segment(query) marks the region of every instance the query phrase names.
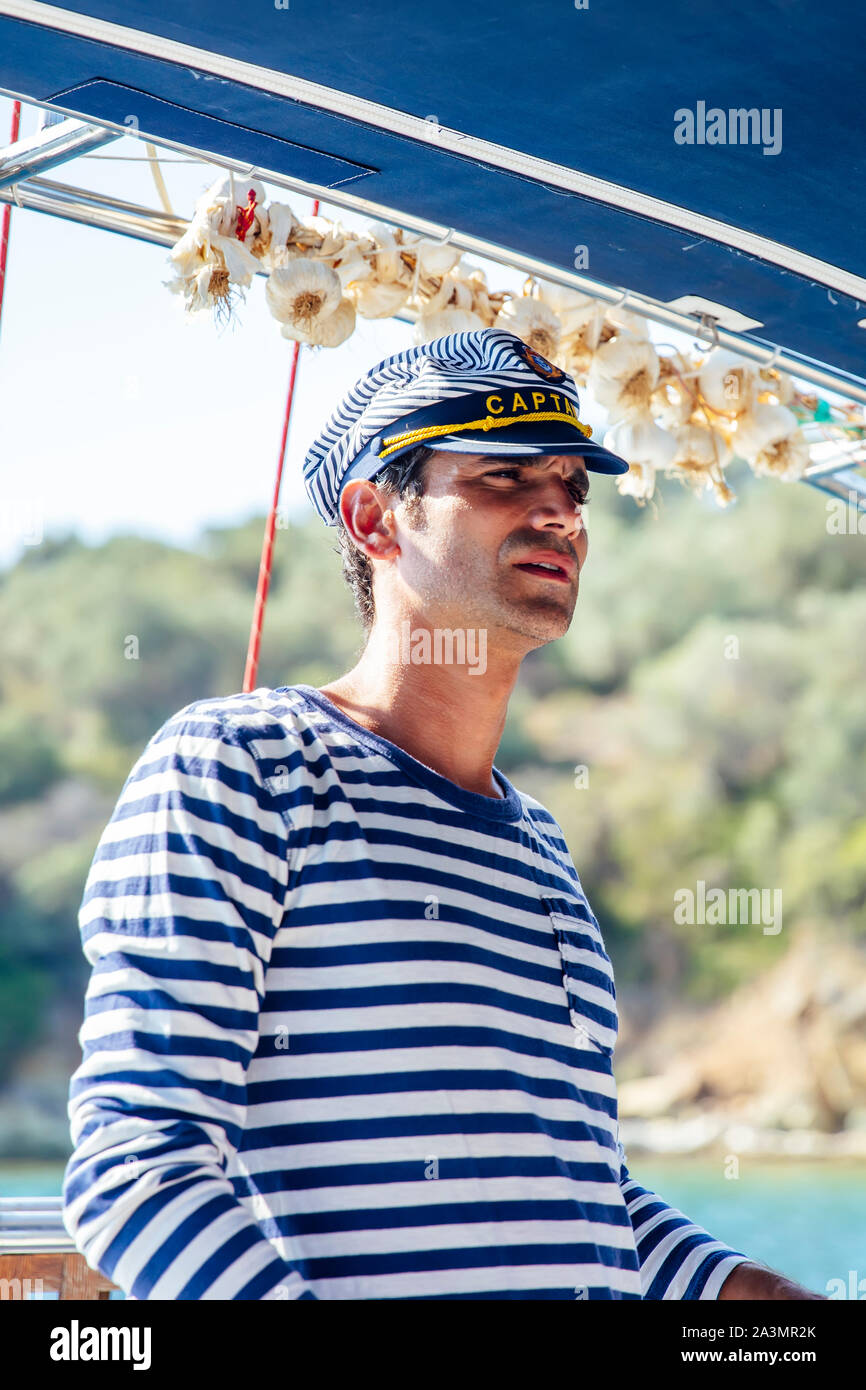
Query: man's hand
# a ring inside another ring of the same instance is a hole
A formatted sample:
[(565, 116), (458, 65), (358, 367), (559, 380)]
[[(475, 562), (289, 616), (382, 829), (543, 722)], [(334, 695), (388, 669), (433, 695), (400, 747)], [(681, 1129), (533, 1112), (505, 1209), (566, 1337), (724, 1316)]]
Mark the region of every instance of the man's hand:
[(721, 1300), (826, 1300), (826, 1296), (814, 1293), (765, 1266), (750, 1262), (744, 1262), (736, 1267), (726, 1279), (717, 1297)]

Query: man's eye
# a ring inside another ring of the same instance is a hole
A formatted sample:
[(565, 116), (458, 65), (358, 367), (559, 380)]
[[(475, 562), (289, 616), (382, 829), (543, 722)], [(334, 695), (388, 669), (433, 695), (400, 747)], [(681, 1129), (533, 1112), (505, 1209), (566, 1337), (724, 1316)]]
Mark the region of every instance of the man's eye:
[[(577, 503), (582, 506), (587, 505), (590, 499), (588, 489), (584, 494), (584, 484), (580, 482), (573, 482), (568, 483), (569, 490)], [(483, 477), (506, 476), (512, 478), (519, 478), (520, 470), (514, 466), (502, 469), (486, 472)]]

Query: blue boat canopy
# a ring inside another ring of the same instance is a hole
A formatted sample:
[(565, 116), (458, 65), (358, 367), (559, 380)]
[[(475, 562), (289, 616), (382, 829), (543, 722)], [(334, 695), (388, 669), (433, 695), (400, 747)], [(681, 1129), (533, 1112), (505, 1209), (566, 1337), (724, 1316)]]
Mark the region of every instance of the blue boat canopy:
[(732, 1), (713, 7), (680, 0), (649, 8), (632, 0), (505, 0), (493, 7), (441, 0), (427, 12), (376, 0), (335, 0), (325, 9), (297, 0), (242, 7), (227, 0), (104, 0), (60, 6), (25, 0), (0, 0), (0, 86), (6, 94), (117, 129), (292, 178), (350, 206), (353, 199), (465, 234), (607, 286), (627, 288), (657, 305), (694, 313), (811, 364), (825, 364), (862, 399), (866, 378), (866, 192), (862, 83), (863, 19), (856, 3), (817, 6), (807, 0)]

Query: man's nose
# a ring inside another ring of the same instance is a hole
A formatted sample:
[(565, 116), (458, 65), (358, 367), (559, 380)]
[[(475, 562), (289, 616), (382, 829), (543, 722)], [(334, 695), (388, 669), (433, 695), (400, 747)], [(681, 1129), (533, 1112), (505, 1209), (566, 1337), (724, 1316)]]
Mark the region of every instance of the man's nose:
[(569, 486), (564, 479), (557, 475), (538, 479), (530, 501), (530, 514), (543, 515), (546, 523), (555, 518), (560, 521), (568, 533), (580, 534), (585, 528), (585, 522), (582, 511), (581, 504), (577, 502)]

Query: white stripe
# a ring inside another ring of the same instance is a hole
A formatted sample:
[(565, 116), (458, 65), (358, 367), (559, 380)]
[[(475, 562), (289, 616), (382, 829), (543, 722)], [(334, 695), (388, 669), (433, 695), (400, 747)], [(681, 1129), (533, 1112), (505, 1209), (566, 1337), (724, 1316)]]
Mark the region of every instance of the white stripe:
[[(520, 1055), (494, 1044), (480, 1047), (474, 1044), (470, 1046), (445, 1046), (389, 1048), (352, 1052), (317, 1053), (293, 1056), (292, 1077), (297, 1080), (330, 1077), (407, 1074), (418, 1071), (518, 1071)], [(525, 1057), (525, 1067), (517, 1073), (526, 1079), (563, 1081), (562, 1063), (558, 1058), (541, 1056)], [(281, 1054), (257, 1059), (260, 1079), (265, 1082), (282, 1079), (286, 1068)], [(612, 1098), (617, 1094), (614, 1077), (595, 1073), (593, 1081), (593, 1092)], [(264, 1019), (269, 1016), (263, 1013), (261, 1029), (266, 1032)]]
[(293, 1234), (290, 1247), (294, 1259), (324, 1259), (373, 1253), (375, 1257), (396, 1253), (444, 1250), (451, 1252), (515, 1245), (551, 1245), (550, 1262), (557, 1259), (556, 1245), (593, 1243), (613, 1249), (629, 1249), (632, 1243), (632, 1228), (587, 1220), (567, 1221), (495, 1221), (482, 1219), (459, 1224), (380, 1228), (375, 1227), (318, 1233)]
[(742, 251), (861, 300), (866, 300), (866, 278), (747, 230), (620, 185), (449, 128), (435, 127), (420, 117), (275, 70), (122, 25), (96, 19), (34, 0), (0, 0), (0, 15), (20, 19), (174, 63), (187, 64), (221, 77), (281, 95), (484, 163), (713, 240)]
[[(275, 1218), (298, 1213), (308, 1214), (355, 1210), (386, 1210), (419, 1205), (419, 1181), (325, 1187), (268, 1194), (269, 1207)], [(429, 1205), (487, 1202), (527, 1202), (527, 1181), (525, 1177), (484, 1178), (482, 1189), (477, 1178), (451, 1179), (422, 1179), (425, 1188), (420, 1194)], [(610, 1184), (547, 1175), (544, 1180), (544, 1200), (549, 1201), (593, 1203), (622, 1208), (619, 1191)], [(251, 1174), (269, 1169), (256, 1170), (252, 1162), (258, 1156), (254, 1150), (244, 1154)], [(249, 1209), (253, 1199), (242, 1197), (243, 1204)]]
[[(560, 1123), (587, 1124), (614, 1133), (616, 1121), (599, 1110), (569, 1096), (554, 1098), (541, 1096), (516, 1088), (508, 1090), (466, 1089), (444, 1096), (442, 1092), (430, 1090), (350, 1093), (340, 1097), (337, 1117), (333, 1097), (305, 1098), (303, 1102), (303, 1124), (328, 1123), (382, 1118), (411, 1119), (422, 1116), (442, 1118), (455, 1114), (460, 1116), (501, 1115), (531, 1120), (536, 1117)], [(248, 1127), (252, 1133), (259, 1128), (284, 1124), (297, 1116), (297, 1109), (290, 1111), (284, 1099), (248, 1106)], [(148, 1075), (135, 1051), (125, 1050), (111, 1054), (118, 1066), (138, 1065), (143, 1081)], [(155, 1057), (153, 1071), (161, 1070), (166, 1063)], [(390, 1141), (402, 1148), (407, 1140), (402, 1136)], [(435, 1144), (435, 1137), (425, 1136), (423, 1141)], [(208, 1079), (207, 1067), (202, 1065), (201, 1074)]]
[[(277, 1161), (264, 1171), (272, 1171), (275, 1166), (286, 1173), (311, 1168), (322, 1169), (322, 1183), (328, 1184), (328, 1168), (400, 1162), (417, 1162), (420, 1171), (429, 1158), (470, 1161), (508, 1158), (521, 1159), (538, 1157), (576, 1164), (598, 1164), (600, 1160), (599, 1145), (594, 1139), (572, 1140), (553, 1138), (539, 1131), (530, 1131), (522, 1133), (487, 1131), (467, 1135), (462, 1133), (409, 1135), (384, 1138), (339, 1139), (278, 1147), (271, 1151)], [(526, 1179), (528, 1189), (536, 1199), (546, 1179)], [(608, 1197), (617, 1202), (618, 1184), (612, 1183)], [(259, 1144), (258, 1152), (264, 1155), (269, 1151)], [(483, 1191), (484, 1179), (480, 1177), (478, 1190)]]

